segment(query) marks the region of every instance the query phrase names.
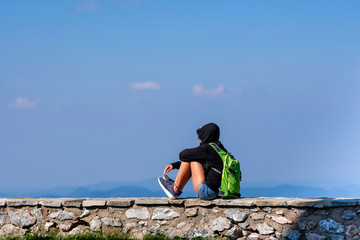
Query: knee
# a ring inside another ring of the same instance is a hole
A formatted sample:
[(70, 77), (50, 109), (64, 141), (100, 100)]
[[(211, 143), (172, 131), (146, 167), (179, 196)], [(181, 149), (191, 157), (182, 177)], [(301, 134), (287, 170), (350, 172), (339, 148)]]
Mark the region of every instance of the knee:
[(184, 165), (185, 166), (186, 165), (190, 166), (190, 162), (181, 162), (181, 166)]

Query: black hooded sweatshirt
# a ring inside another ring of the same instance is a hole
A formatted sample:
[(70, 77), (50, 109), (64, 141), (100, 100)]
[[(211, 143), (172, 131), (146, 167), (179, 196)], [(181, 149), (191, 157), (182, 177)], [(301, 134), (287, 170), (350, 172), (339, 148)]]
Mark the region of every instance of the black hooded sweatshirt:
[(197, 134), (201, 141), (200, 146), (194, 148), (186, 149), (179, 153), (179, 157), (180, 161), (172, 163), (171, 164), (175, 169), (179, 169), (182, 160), (184, 162), (188, 162), (195, 161), (201, 163), (204, 169), (205, 182), (208, 187), (214, 191), (218, 191), (221, 184), (221, 175), (223, 167), (223, 163), (221, 158), (214, 148), (208, 144), (212, 142), (217, 144), (222, 150), (227, 151), (224, 147), (219, 140), (220, 133), (220, 129), (217, 125), (213, 123), (209, 123), (197, 130)]

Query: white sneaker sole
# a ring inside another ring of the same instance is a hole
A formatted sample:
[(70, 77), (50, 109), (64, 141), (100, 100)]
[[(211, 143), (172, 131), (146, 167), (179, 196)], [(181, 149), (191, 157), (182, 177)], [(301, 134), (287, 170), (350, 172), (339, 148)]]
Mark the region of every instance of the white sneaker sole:
[(173, 200), (174, 199), (176, 199), (175, 195), (174, 197), (165, 187), (164, 188), (160, 181), (160, 179), (158, 179), (158, 182), (160, 186), (166, 194), (168, 197), (169, 198)]

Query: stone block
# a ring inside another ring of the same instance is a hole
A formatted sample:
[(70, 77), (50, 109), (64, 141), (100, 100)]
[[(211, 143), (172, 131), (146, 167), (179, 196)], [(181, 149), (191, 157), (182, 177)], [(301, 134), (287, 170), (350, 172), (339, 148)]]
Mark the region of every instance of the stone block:
[(286, 198), (259, 198), (261, 199), (257, 199), (253, 202), (252, 206), (263, 207), (278, 207), (285, 206), (287, 205), (286, 200)]
[(325, 200), (321, 199), (308, 199), (302, 198), (304, 199), (298, 198), (296, 199), (286, 200), (286, 205), (289, 207), (306, 207), (323, 208), (324, 206), (324, 204)]
[(248, 213), (245, 213), (235, 209), (230, 208), (232, 209), (228, 209), (224, 211), (225, 215), (229, 218), (236, 222), (240, 222), (241, 223), (245, 221), (249, 215)]
[(82, 201), (83, 203), (84, 199), (67, 199), (69, 200), (64, 200), (63, 202), (63, 206), (66, 207), (73, 207), (80, 208), (82, 205)]
[(227, 219), (222, 217), (217, 217), (219, 218), (212, 219), (209, 221), (208, 226), (212, 231), (217, 231), (221, 232), (232, 227), (232, 225), (231, 221)]
[(102, 226), (102, 223), (100, 219), (98, 218), (100, 217), (95, 217), (90, 223), (90, 229), (93, 231), (97, 231), (101, 230)]
[(155, 220), (170, 220), (176, 218), (180, 216), (181, 215), (170, 208), (155, 208), (153, 211), (152, 219)]
[(6, 205), (9, 207), (13, 207), (30, 206), (35, 206), (39, 205), (40, 201), (39, 199), (9, 199), (6, 201)]
[(260, 223), (256, 225), (256, 228), (260, 234), (265, 235), (273, 234), (274, 232), (274, 228), (269, 225), (265, 222), (264, 223)]
[(25, 210), (21, 212), (21, 219), (22, 227), (28, 227), (34, 225), (36, 221), (36, 217), (30, 215), (30, 212), (26, 210)]
[(85, 207), (102, 207), (106, 206), (106, 200), (101, 200), (93, 199), (91, 200), (85, 200), (82, 202), (82, 206)]
[(107, 201), (107, 206), (112, 207), (132, 207), (134, 204), (135, 200), (133, 199), (112, 199)]
[(254, 199), (252, 198), (240, 198), (238, 199), (219, 199), (213, 200), (213, 203), (217, 206), (221, 206), (228, 207), (226, 206), (239, 207), (249, 207), (253, 206)]
[(357, 206), (359, 201), (359, 199), (347, 199), (340, 198), (336, 199), (332, 199), (324, 200), (324, 207), (340, 207), (353, 206)]
[(134, 219), (138, 219), (145, 220), (150, 218), (150, 213), (147, 208), (143, 207), (145, 208), (135, 209), (132, 208), (125, 211), (126, 218), (131, 219), (136, 218)]
[(334, 220), (330, 218), (327, 218), (320, 221), (320, 230), (321, 232), (334, 233), (343, 233), (344, 231), (344, 226)]
[(185, 199), (169, 199), (169, 204), (174, 205), (184, 205)]
[(8, 212), (4, 211), (0, 210), (0, 225), (4, 225), (6, 223), (7, 213)]
[(12, 224), (16, 226), (20, 226), (21, 220), (20, 215), (16, 212), (14, 212), (10, 210), (8, 210), (8, 213), (11, 223)]
[(282, 225), (287, 224), (294, 224), (295, 222), (288, 219), (283, 216), (266, 216), (271, 219), (275, 222)]
[(169, 205), (169, 201), (168, 198), (138, 198), (140, 199), (136, 199), (135, 202), (136, 205)]
[(121, 227), (122, 225), (121, 220), (120, 222), (120, 218), (109, 217), (108, 217), (101, 218), (101, 221), (107, 226)]
[(63, 200), (59, 199), (43, 199), (45, 200), (41, 200), (40, 203), (42, 206), (47, 207), (59, 208), (62, 207), (63, 204)]
[(185, 215), (188, 217), (193, 217), (197, 216), (198, 209), (194, 207), (190, 208), (186, 208), (185, 211)]
[(0, 207), (4, 207), (6, 204), (6, 199), (5, 198), (1, 198), (0, 201)]

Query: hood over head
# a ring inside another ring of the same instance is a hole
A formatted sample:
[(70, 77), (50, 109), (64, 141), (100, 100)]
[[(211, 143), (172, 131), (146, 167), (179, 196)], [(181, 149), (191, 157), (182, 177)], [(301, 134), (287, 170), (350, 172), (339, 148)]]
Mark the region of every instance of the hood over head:
[(198, 137), (200, 138), (201, 142), (201, 144), (219, 141), (220, 131), (219, 127), (214, 123), (209, 123), (205, 125), (197, 130)]

